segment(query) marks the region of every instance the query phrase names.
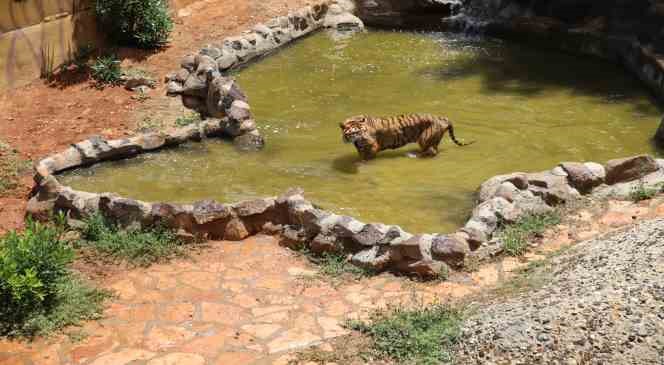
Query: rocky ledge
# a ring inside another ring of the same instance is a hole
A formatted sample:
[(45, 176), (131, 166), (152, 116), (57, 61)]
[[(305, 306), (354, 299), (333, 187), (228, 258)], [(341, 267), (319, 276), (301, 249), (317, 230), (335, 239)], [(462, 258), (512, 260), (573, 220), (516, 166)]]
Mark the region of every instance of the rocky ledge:
[(664, 219), (644, 222), (625, 231), (583, 242), (570, 251), (554, 259), (549, 265), (551, 272), (543, 275), (547, 278), (545, 286), (524, 293), (508, 300), (490, 304), (478, 310), (465, 322), (455, 363), (465, 364), (661, 364), (664, 345), (664, 253)]
[(305, 7), (285, 16), (275, 18), (264, 24), (258, 24), (241, 35), (227, 38), (219, 43), (206, 45), (196, 53), (188, 54), (182, 58), (179, 70), (166, 76), (168, 94), (174, 96), (180, 95), (184, 106), (197, 111), (204, 117), (221, 118), (229, 118), (229, 133), (242, 148), (260, 147), (264, 143), (259, 134), (246, 97), (232, 77), (226, 76), (227, 72), (273, 52), (279, 48), (322, 28), (332, 29), (339, 32), (363, 31), (364, 26), (361, 20), (352, 14), (354, 7), (353, 3), (348, 1), (331, 1)]

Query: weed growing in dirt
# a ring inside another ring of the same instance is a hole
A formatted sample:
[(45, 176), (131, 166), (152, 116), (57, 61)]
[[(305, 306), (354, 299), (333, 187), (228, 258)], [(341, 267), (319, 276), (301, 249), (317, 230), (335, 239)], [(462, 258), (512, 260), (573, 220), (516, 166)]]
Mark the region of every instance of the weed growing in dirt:
[(518, 219), (515, 223), (503, 227), (499, 235), (504, 245), (504, 250), (508, 255), (515, 256), (521, 256), (526, 252), (528, 241), (536, 235), (542, 234), (548, 227), (556, 225), (562, 221), (559, 213), (554, 211), (549, 213), (527, 215)]
[(120, 62), (115, 55), (108, 55), (106, 56), (98, 57), (90, 67), (92, 76), (95, 81), (98, 88), (102, 88), (109, 85), (115, 86), (121, 84), (123, 73)]
[(69, 267), (74, 257), (73, 249), (59, 238), (63, 232), (63, 224), (46, 225), (28, 220), (25, 231), (21, 232), (11, 232), (0, 239), (0, 335), (15, 337), (32, 337), (36, 335), (46, 335), (65, 326), (75, 324), (82, 320), (93, 318), (100, 314), (107, 293), (90, 287), (70, 271)]
[(5, 144), (0, 141), (0, 194), (1, 194), (14, 189), (18, 186), (18, 179), (21, 173), (25, 171), (29, 168), (29, 162), (21, 159), (17, 152)]
[(145, 0), (137, 1), (115, 0), (95, 0), (95, 13), (99, 22), (109, 38), (119, 44), (135, 46), (142, 48), (153, 48), (161, 46), (166, 43), (173, 26), (168, 6), (168, 2), (164, 0)]
[(370, 337), (372, 341), (371, 347), (377, 358), (390, 359), (400, 364), (434, 365), (443, 362), (452, 362), (450, 347), (456, 343), (460, 335), (462, 316), (460, 311), (446, 305), (437, 304), (430, 306), (421, 305), (414, 308), (394, 307), (372, 313), (368, 321), (350, 321), (346, 326)]
[(342, 253), (336, 253), (326, 252), (319, 254), (314, 254), (306, 248), (303, 248), (298, 251), (309, 259), (308, 260), (318, 266), (319, 275), (322, 277), (334, 279), (339, 279), (343, 277), (350, 277), (354, 279), (370, 276), (373, 272), (373, 271), (356, 266), (351, 263), (347, 256)]
[(190, 113), (177, 117), (175, 121), (175, 125), (179, 127), (182, 127), (201, 122), (202, 118), (200, 114), (198, 113), (192, 112), (194, 113)]
[(630, 193), (630, 199), (636, 202), (651, 199), (660, 193), (664, 192), (664, 184), (658, 184), (652, 187), (647, 186), (643, 180), (640, 180), (638, 185), (633, 187)]
[(153, 263), (163, 261), (184, 254), (183, 244), (172, 231), (162, 227), (155, 227), (147, 229), (129, 230), (122, 230), (99, 214), (92, 216), (85, 221), (85, 227), (82, 231), (83, 240), (80, 245), (91, 248), (108, 258), (115, 260), (122, 260), (138, 266), (147, 266)]

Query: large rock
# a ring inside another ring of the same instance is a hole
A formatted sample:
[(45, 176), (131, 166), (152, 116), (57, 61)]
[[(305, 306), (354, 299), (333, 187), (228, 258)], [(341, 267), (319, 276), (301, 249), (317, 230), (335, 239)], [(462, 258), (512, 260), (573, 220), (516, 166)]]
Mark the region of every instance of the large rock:
[(357, 266), (375, 271), (380, 271), (386, 268), (392, 261), (392, 257), (390, 248), (385, 246), (375, 246), (358, 252), (352, 256), (351, 263)]
[(443, 261), (450, 265), (458, 267), (462, 266), (465, 258), (470, 251), (468, 242), (463, 240), (459, 237), (454, 235), (445, 236), (440, 234), (433, 239), (431, 250), (432, 256), (435, 260)]
[(643, 177), (658, 170), (659, 168), (655, 160), (650, 155), (641, 155), (631, 157), (611, 160), (606, 163), (606, 183), (610, 185), (622, 182), (632, 181)]
[(230, 218), (232, 211), (229, 207), (223, 204), (218, 203), (212, 200), (203, 200), (195, 203), (193, 209), (193, 216), (197, 224), (202, 225), (221, 220), (227, 220)]
[(426, 234), (414, 236), (406, 240), (394, 243), (391, 246), (399, 251), (399, 256), (403, 257), (412, 261), (419, 261), (423, 260), (428, 261), (432, 260), (431, 249), (434, 236)]
[(420, 260), (418, 261), (403, 261), (395, 264), (395, 268), (400, 272), (417, 276), (423, 278), (437, 278), (446, 274), (449, 270), (446, 264), (440, 261), (432, 260)]
[(522, 190), (527, 188), (529, 183), (528, 181), (527, 174), (518, 172), (514, 173), (505, 175), (498, 175), (491, 178), (481, 184), (479, 191), (479, 201), (483, 202), (495, 196), (499, 188), (504, 182), (508, 182), (515, 186), (518, 189)]
[(595, 187), (603, 183), (603, 179), (596, 175), (583, 163), (571, 162), (563, 162), (560, 166), (567, 173), (567, 177), (570, 184), (572, 186), (583, 193), (588, 193)]

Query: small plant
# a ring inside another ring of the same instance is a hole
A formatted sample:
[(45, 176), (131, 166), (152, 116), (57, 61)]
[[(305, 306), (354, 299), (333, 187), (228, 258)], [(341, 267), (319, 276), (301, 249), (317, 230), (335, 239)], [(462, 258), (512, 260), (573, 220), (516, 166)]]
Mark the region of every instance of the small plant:
[(658, 194), (664, 192), (664, 184), (658, 184), (652, 187), (648, 187), (643, 180), (639, 180), (639, 184), (633, 187), (630, 193), (630, 199), (636, 202), (651, 199)]
[(182, 243), (173, 232), (162, 227), (155, 227), (150, 229), (130, 230), (125, 231), (121, 230), (115, 225), (109, 222), (102, 215), (98, 214), (87, 219), (82, 234), (84, 240), (82, 244), (93, 249), (107, 257), (116, 260), (125, 260), (134, 265), (145, 266), (183, 254)]
[(18, 185), (19, 176), (30, 167), (29, 161), (22, 160), (17, 152), (5, 144), (0, 141), (0, 194), (15, 189)]
[(21, 336), (30, 337), (35, 335), (46, 334), (62, 327), (96, 315), (100, 312), (104, 294), (86, 285), (72, 274), (68, 265), (73, 261), (74, 255), (72, 248), (60, 240), (63, 230), (62, 220), (54, 225), (45, 225), (29, 220), (23, 233), (11, 232), (0, 239), (0, 334), (7, 336)]
[(460, 337), (462, 317), (461, 312), (446, 305), (437, 304), (427, 307), (420, 305), (412, 309), (401, 307), (391, 307), (386, 310), (373, 312), (368, 321), (349, 321), (347, 327), (360, 332), (370, 337), (373, 341), (371, 347), (377, 357), (392, 360), (400, 364), (435, 365), (445, 362), (452, 362), (450, 347), (454, 345)]
[(55, 69), (55, 49), (50, 43), (46, 43), (41, 49), (40, 77), (47, 80), (51, 80), (53, 77)]
[(500, 238), (504, 245), (504, 251), (511, 256), (520, 256), (526, 253), (528, 242), (533, 236), (542, 234), (548, 227), (559, 224), (561, 220), (560, 216), (558, 212), (550, 212), (552, 213), (534, 214), (527, 215), (518, 219), (515, 223), (505, 226), (500, 233)]
[(96, 82), (98, 87), (103, 87), (107, 85), (118, 85), (122, 83), (122, 78), (123, 74), (120, 62), (114, 55), (109, 55), (107, 56), (98, 57), (94, 63), (91, 66), (92, 77)]
[(154, 131), (158, 131), (164, 128), (164, 126), (163, 122), (155, 120), (148, 116), (144, 116), (137, 124), (137, 130), (140, 132)]
[(119, 44), (147, 48), (153, 48), (161, 46), (166, 43), (173, 26), (173, 22), (169, 13), (168, 4), (166, 0), (96, 0), (95, 7), (95, 12), (99, 22), (112, 40)]
[(308, 260), (317, 265), (320, 276), (328, 278), (337, 279), (345, 276), (349, 276), (356, 279), (368, 276), (372, 274), (371, 270), (362, 268), (352, 264), (347, 257), (347, 256), (342, 253), (325, 252), (320, 254), (314, 254), (305, 247), (299, 250), (300, 253), (307, 257)]
[(175, 125), (179, 127), (182, 127), (201, 122), (202, 120), (201, 115), (198, 113), (193, 112), (195, 113), (191, 113), (181, 116), (177, 117), (175, 121)]

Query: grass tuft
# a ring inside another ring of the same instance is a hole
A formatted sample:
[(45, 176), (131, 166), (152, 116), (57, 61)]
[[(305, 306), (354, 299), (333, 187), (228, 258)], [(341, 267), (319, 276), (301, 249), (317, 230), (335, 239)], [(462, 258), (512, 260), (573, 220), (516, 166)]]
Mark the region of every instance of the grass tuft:
[(532, 239), (534, 236), (542, 234), (547, 228), (558, 224), (562, 221), (559, 213), (554, 211), (549, 213), (527, 215), (518, 219), (515, 223), (505, 226), (501, 231), (499, 235), (504, 245), (504, 251), (511, 256), (521, 256), (527, 251), (528, 240)]
[(182, 127), (201, 122), (202, 118), (200, 114), (195, 112), (191, 113), (190, 113), (177, 117), (175, 121), (175, 125), (179, 127)]
[(371, 269), (362, 268), (352, 264), (347, 256), (340, 252), (338, 253), (325, 252), (320, 254), (314, 254), (306, 248), (302, 248), (298, 251), (304, 255), (307, 259), (318, 267), (318, 272), (320, 277), (335, 279), (340, 279), (346, 277), (350, 277), (354, 279), (358, 279), (370, 276), (375, 273)]
[(21, 174), (29, 169), (29, 161), (26, 161), (21, 158), (16, 150), (14, 150), (0, 140), (0, 194), (10, 191), (18, 187), (18, 181)]
[(103, 88), (106, 86), (116, 86), (122, 83), (123, 71), (121, 67), (121, 63), (115, 55), (108, 55), (106, 56), (98, 57), (90, 67), (91, 71), (91, 75), (96, 82), (96, 88)]
[(415, 308), (393, 307), (386, 310), (373, 312), (368, 321), (348, 321), (348, 327), (370, 337), (372, 341), (371, 348), (376, 357), (384, 359), (389, 359), (401, 364), (432, 365), (452, 361), (450, 348), (457, 342), (460, 336), (462, 317), (461, 312), (446, 305), (438, 304), (426, 307), (421, 305)]
[(81, 244), (94, 250), (113, 261), (124, 261), (137, 266), (148, 266), (153, 263), (165, 261), (171, 258), (184, 255), (183, 242), (176, 236), (174, 232), (163, 227), (155, 227), (147, 229), (131, 230), (122, 230), (99, 214), (89, 217), (85, 222), (85, 227), (82, 231), (83, 240)]
[(648, 187), (643, 181), (640, 181), (638, 185), (634, 186), (630, 192), (630, 199), (635, 202), (639, 202), (645, 200), (651, 199), (660, 193), (664, 192), (664, 184), (658, 184), (652, 187)]

